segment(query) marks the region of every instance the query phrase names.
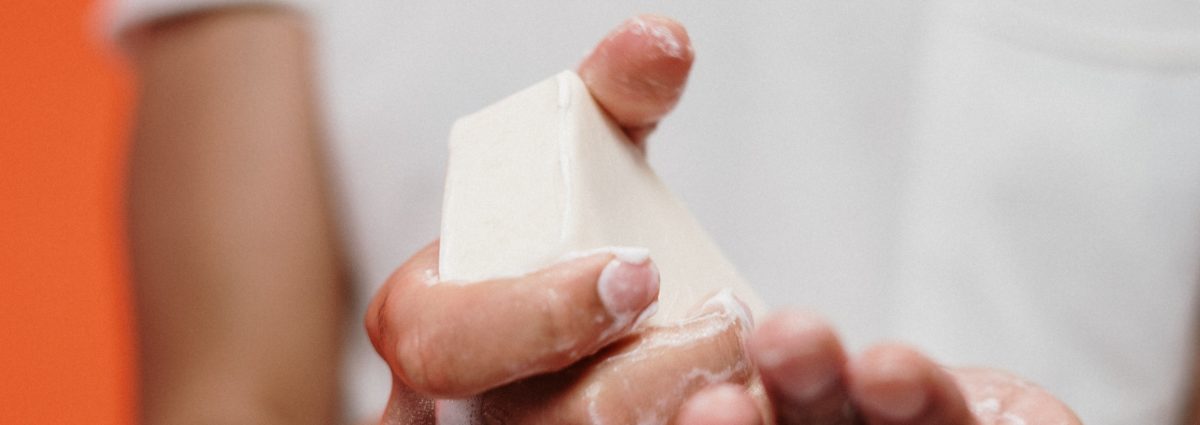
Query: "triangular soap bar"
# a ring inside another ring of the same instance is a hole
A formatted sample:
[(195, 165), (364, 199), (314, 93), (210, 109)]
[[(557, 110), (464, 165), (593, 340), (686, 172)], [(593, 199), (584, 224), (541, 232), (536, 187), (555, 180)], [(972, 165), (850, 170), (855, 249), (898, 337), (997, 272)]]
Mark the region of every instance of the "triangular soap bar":
[(449, 160), (445, 190), (440, 251), (440, 276), (443, 281), (470, 281), (520, 275), (554, 263), (570, 253), (616, 246), (647, 247), (661, 274), (659, 312), (651, 322), (662, 323), (683, 318), (691, 307), (719, 289), (729, 288), (755, 312), (762, 311), (762, 301), (740, 277), (695, 220), (652, 171), (642, 155), (594, 101), (583, 82), (574, 72), (565, 71), (456, 122), (451, 132)]

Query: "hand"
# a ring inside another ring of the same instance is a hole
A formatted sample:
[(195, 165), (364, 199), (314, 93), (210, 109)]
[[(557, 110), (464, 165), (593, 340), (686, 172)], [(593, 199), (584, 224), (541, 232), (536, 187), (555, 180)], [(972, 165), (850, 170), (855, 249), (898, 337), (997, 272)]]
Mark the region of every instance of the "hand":
[[(437, 418), (466, 417), (485, 423), (644, 423), (647, 418), (664, 424), (689, 395), (709, 385), (726, 382), (747, 384), (753, 371), (745, 357), (742, 342), (749, 324), (740, 321), (748, 312), (730, 296), (718, 296), (697, 307), (689, 320), (666, 326), (639, 329), (638, 322), (652, 312), (658, 289), (658, 274), (649, 259), (630, 258), (622, 253), (603, 253), (567, 261), (522, 277), (460, 285), (453, 283), (436, 283), (438, 244), (425, 247), (397, 271), (373, 299), (366, 316), (367, 331), (377, 351), (391, 367), (394, 377), (392, 394), (382, 422), (386, 424), (431, 424)], [(433, 403), (433, 398), (469, 398), (470, 403)]]
[(642, 15), (628, 20), (609, 33), (579, 66), (578, 73), (595, 99), (622, 128), (633, 143), (644, 148), (646, 137), (663, 117), (675, 107), (683, 91), (695, 56), (688, 35), (682, 25), (668, 18), (651, 15)]
[[(742, 341), (749, 324), (741, 322), (745, 308), (730, 297), (716, 297), (698, 307), (692, 317), (680, 323), (647, 329), (636, 326), (657, 296), (657, 273), (650, 262), (623, 261), (614, 254), (600, 254), (568, 261), (523, 277), (460, 285), (436, 283), (437, 244), (424, 249), (399, 269), (376, 295), (366, 316), (368, 334), (394, 375), (393, 392), (382, 422), (390, 424), (427, 424), (439, 417), (468, 416), (475, 422), (506, 423), (666, 423), (688, 396), (704, 387), (721, 382), (749, 383), (753, 371), (745, 357)], [(624, 130), (632, 142), (644, 149), (646, 137), (679, 100), (693, 59), (689, 38), (681, 25), (664, 17), (642, 16), (629, 20), (608, 35), (581, 65), (578, 72), (595, 98)], [(468, 398), (470, 402), (432, 402), (434, 398)]]
[(704, 388), (718, 384), (748, 385), (754, 378), (754, 370), (745, 357), (743, 341), (749, 328), (741, 319), (747, 312), (731, 298), (718, 296), (701, 305), (691, 317), (678, 323), (645, 329), (635, 329), (632, 335), (563, 371), (518, 382), (486, 393), (475, 401), (474, 411), (487, 420), (471, 423), (520, 424), (668, 424), (689, 396)]
[(695, 395), (682, 409), (678, 423), (682, 425), (750, 425), (773, 421), (790, 425), (845, 425), (863, 423), (875, 425), (1003, 425), (1016, 424), (1039, 425), (1079, 425), (1080, 421), (1070, 409), (1045, 390), (1005, 372), (981, 368), (944, 368), (911, 348), (896, 344), (879, 344), (852, 360), (848, 358), (832, 328), (820, 319), (802, 313), (781, 313), (766, 321), (748, 341), (748, 349), (761, 374), (766, 393), (747, 390), (734, 385), (713, 386)]

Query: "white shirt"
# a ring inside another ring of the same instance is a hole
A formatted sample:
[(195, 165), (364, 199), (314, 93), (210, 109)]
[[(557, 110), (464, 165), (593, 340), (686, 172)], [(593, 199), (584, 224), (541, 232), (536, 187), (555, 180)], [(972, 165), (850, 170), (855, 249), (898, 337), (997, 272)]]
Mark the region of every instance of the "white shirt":
[[(987, 365), (1010, 370), (1043, 385), (1074, 407), (1088, 425), (1171, 423), (1182, 410), (1189, 382), (1200, 262), (1200, 2), (1181, 0), (1004, 0), (739, 2), (720, 5), (668, 0), (646, 8), (631, 1), (596, 3), (561, 1), (512, 2), (491, 9), (466, 1), (412, 2), (365, 0), (304, 3), (315, 24), (329, 150), (359, 289), (357, 309), (397, 265), (437, 235), (447, 132), (453, 120), (574, 64), (610, 29), (629, 15), (650, 11), (676, 17), (688, 26), (698, 56), (685, 98), (651, 139), (651, 161), (766, 299), (817, 311), (832, 319), (854, 351), (885, 338), (910, 342), (948, 365)], [(348, 346), (346, 385), (353, 415), (375, 415), (385, 402), (391, 377), (356, 326)], [(195, 7), (246, 0), (127, 0), (114, 10), (117, 27)]]

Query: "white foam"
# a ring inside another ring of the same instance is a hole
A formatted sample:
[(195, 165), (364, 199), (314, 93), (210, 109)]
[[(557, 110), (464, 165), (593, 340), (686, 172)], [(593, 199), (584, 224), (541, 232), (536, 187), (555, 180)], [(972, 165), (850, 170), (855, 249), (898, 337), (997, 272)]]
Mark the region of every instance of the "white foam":
[(460, 399), (456, 400), (438, 400), (436, 403), (435, 414), (436, 424), (443, 425), (472, 425), (474, 422), (474, 412), (477, 407), (477, 403), (475, 399)]
[(683, 58), (684, 48), (682, 44), (668, 28), (660, 24), (649, 22), (639, 17), (635, 17), (631, 19), (632, 26), (631, 31), (636, 34), (643, 34), (651, 36), (654, 40), (657, 47), (668, 56), (678, 58)]
[(744, 331), (748, 331), (752, 329), (754, 324), (753, 319), (744, 303), (739, 300), (730, 288), (723, 288), (716, 294), (708, 299), (701, 307), (702, 310), (712, 307), (718, 307), (722, 309), (726, 312), (735, 316)]
[(976, 416), (988, 415), (994, 415), (998, 413), (1000, 409), (1000, 401), (995, 398), (986, 398), (986, 399), (974, 402), (971, 404), (970, 409)]
[(577, 251), (568, 253), (560, 257), (560, 261), (564, 261), (587, 257), (598, 254), (605, 253), (612, 254), (620, 261), (626, 263), (636, 265), (644, 264), (650, 257), (648, 248), (632, 246), (607, 246), (581, 251)]
[(1014, 414), (1010, 412), (1004, 412), (1001, 416), (1002, 419), (1006, 421), (1008, 425), (1026, 425), (1027, 423), (1024, 418), (1018, 415)]

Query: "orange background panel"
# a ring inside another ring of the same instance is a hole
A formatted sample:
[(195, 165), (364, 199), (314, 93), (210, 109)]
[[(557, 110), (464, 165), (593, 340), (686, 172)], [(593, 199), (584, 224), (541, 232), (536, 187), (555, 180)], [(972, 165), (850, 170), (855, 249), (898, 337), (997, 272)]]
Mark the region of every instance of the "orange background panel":
[(135, 355), (130, 294), (123, 257), (121, 185), (132, 87), (126, 72), (109, 47), (100, 42), (92, 2), (81, 0), (6, 1), (0, 16), (0, 424), (130, 424), (135, 422)]

